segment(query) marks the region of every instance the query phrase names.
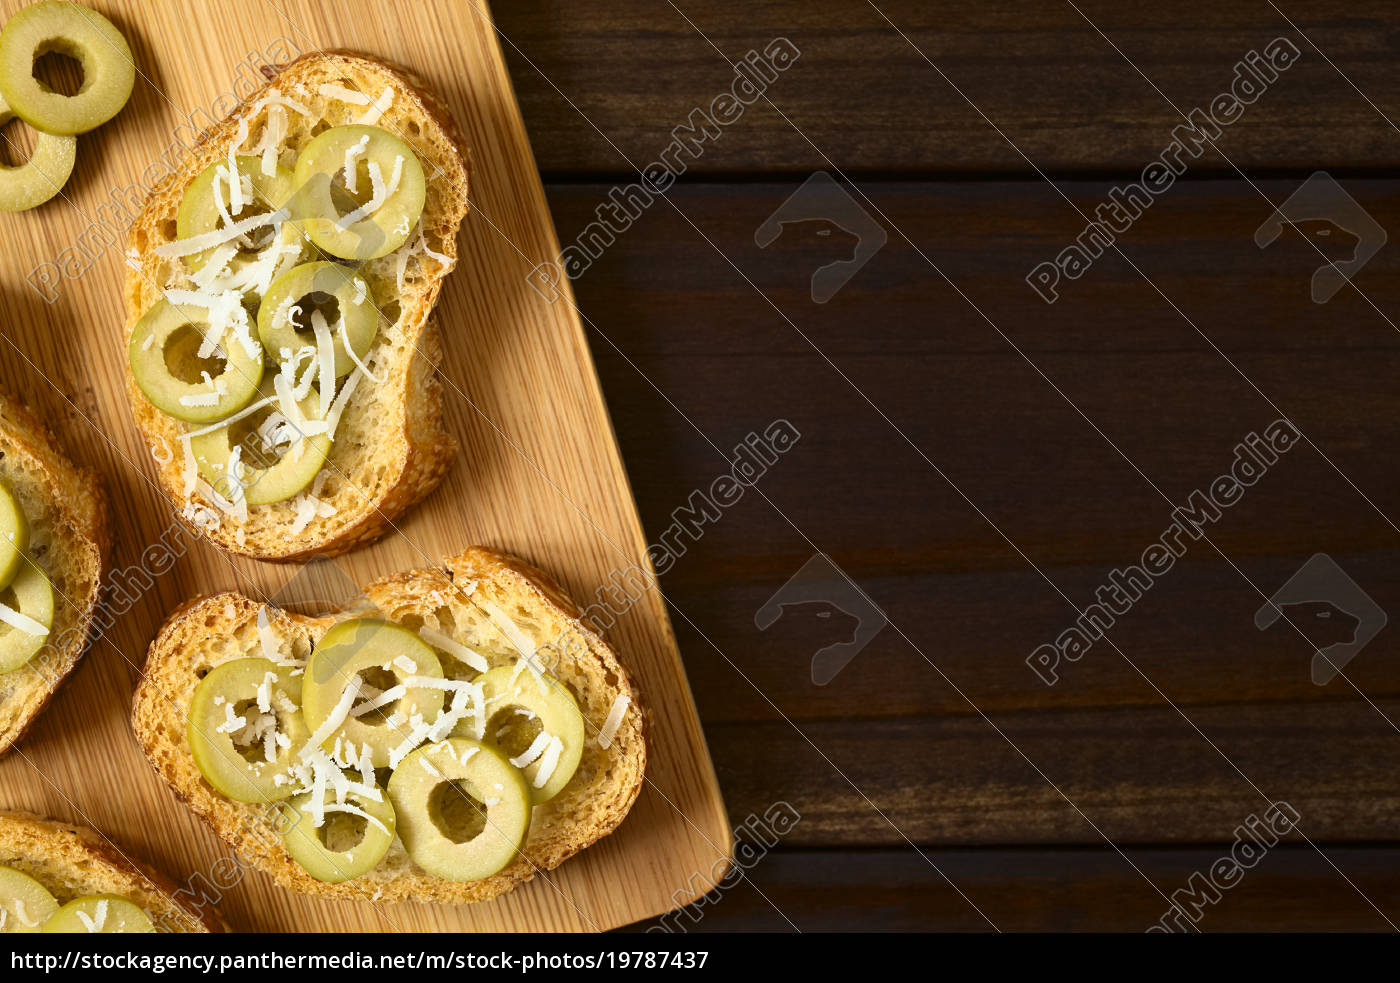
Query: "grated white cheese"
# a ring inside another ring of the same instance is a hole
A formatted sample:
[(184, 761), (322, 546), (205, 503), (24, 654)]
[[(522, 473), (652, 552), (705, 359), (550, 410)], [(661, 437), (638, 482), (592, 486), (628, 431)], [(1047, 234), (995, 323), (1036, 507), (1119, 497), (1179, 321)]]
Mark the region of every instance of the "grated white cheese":
[(343, 347), (356, 369), (377, 384), (384, 384), (387, 380), (387, 374), (382, 378), (376, 377), (356, 353), (349, 339), (346, 320), (343, 315), (338, 322), (338, 331)]
[(390, 754), (390, 768), (396, 768), (406, 756), (426, 739), (432, 728), (420, 715), (414, 715), (409, 721), (410, 729), (408, 734), (400, 745), (393, 749)]
[(528, 748), (519, 755), (510, 759), (510, 763), (518, 768), (524, 768), (528, 766), (540, 757), (550, 745), (552, 736), (542, 731), (534, 740)]
[(79, 910), (75, 912), (78, 918), (83, 924), (87, 933), (91, 934), (101, 932), (105, 925), (108, 912), (109, 902), (104, 899), (98, 901), (95, 907), (95, 916), (89, 916), (86, 912)]
[(433, 647), (445, 652), (477, 672), (485, 672), (489, 670), (489, 663), (484, 656), (463, 644), (456, 641), (446, 634), (424, 626), (418, 631), (419, 637)]
[(272, 685), (277, 681), (276, 673), (266, 672), (256, 691), (256, 704), (259, 710), (264, 713), (270, 712), (272, 707)]
[(187, 444), (189, 439), (223, 429), (275, 402), (276, 397), (266, 397), (257, 400), (237, 413), (208, 426), (187, 432), (182, 438)]
[(386, 182), (377, 161), (372, 161), (367, 165), (373, 188), (371, 198), (359, 207), (348, 213), (337, 221), (336, 228), (342, 232), (381, 209), (397, 190), (402, 179), (405, 160), (402, 156), (397, 156), (390, 178)]
[(324, 315), (318, 310), (311, 315), (311, 324), (316, 341), (318, 361), (318, 376), (322, 415), (328, 414), (335, 392), (335, 382), (336, 376), (334, 368), (335, 358), (334, 342)]
[(0, 621), (27, 635), (34, 636), (44, 636), (49, 634), (50, 629), (34, 619), (9, 606), (0, 603)]
[(268, 177), (273, 177), (276, 173), (279, 150), (286, 137), (289, 126), (289, 118), (285, 107), (279, 104), (268, 107), (267, 120), (260, 146), (255, 152), (261, 152), (261, 172)]
[(357, 124), (364, 125), (374, 125), (378, 123), (384, 114), (391, 106), (394, 98), (394, 93), (391, 87), (386, 87), (375, 101), (371, 104), (369, 109), (356, 120)]
[(312, 735), (302, 753), (302, 757), (308, 757), (308, 748), (319, 748), (345, 721), (362, 685), (362, 679), (357, 675), (352, 678), (328, 716)]
[(368, 147), (369, 136), (365, 135), (358, 141), (346, 149), (344, 169), (344, 181), (346, 190), (352, 194), (357, 194), (358, 174), (358, 168), (355, 161), (364, 155)]
[(179, 397), (179, 401), (183, 406), (198, 407), (216, 405), (220, 398), (227, 394), (227, 386), (221, 377), (216, 380), (211, 378), (208, 372), (202, 372), (203, 383), (211, 387), (210, 392), (190, 394)]
[(543, 788), (548, 782), (556, 768), (563, 749), (563, 744), (560, 738), (555, 736), (550, 738), (548, 745), (544, 752), (532, 784), (535, 789)]
[(323, 469), (316, 477), (310, 489), (299, 494), (292, 502), (295, 512), (293, 522), (290, 528), (290, 533), (297, 536), (315, 517), (326, 518), (335, 515), (338, 510), (333, 506), (320, 500), (318, 496), (328, 476), (328, 472)]
[(322, 83), (317, 90), (319, 95), (340, 100), (361, 106), (369, 106), (372, 101), (371, 97), (364, 93), (341, 86), (329, 83)]
[(236, 714), (232, 703), (226, 703), (224, 707), (225, 711), (225, 721), (216, 728), (216, 733), (233, 734), (246, 728), (248, 723), (247, 719)]
[(604, 723), (597, 736), (596, 742), (598, 747), (605, 749), (609, 747), (623, 720), (630, 703), (630, 698), (625, 694), (619, 694), (612, 703)]
[(338, 804), (329, 804), (324, 807), (324, 812), (338, 812), (357, 816), (364, 819), (385, 833), (389, 833), (388, 828), (379, 820), (360, 808), (347, 804), (336, 803)]
[[(153, 250), (160, 258), (180, 258), (206, 251), (222, 244), (236, 240), (257, 229), (274, 225), (279, 226), (290, 218), (290, 210), (283, 208), (235, 222), (231, 225), (184, 239), (158, 246)], [(240, 186), (236, 182), (231, 185), (231, 190)]]

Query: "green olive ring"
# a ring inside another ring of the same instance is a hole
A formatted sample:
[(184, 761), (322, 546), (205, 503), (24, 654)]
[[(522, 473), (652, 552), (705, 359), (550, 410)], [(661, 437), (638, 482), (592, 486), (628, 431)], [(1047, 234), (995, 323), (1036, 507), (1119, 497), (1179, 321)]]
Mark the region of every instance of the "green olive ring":
[[(48, 133), (72, 136), (95, 128), (115, 116), (127, 102), (134, 87), (136, 69), (128, 42), (112, 23), (97, 12), (74, 3), (50, 0), (25, 7), (9, 19), (0, 35), (0, 92), (15, 114), (35, 128)], [(77, 59), (83, 70), (83, 85), (75, 96), (53, 91), (33, 76), (36, 61), (51, 52)]]
[[(75, 165), (77, 139), (73, 136), (55, 135), (39, 130), (33, 152), (27, 161), (14, 167), (0, 166), (0, 211), (23, 211), (40, 205), (57, 195), (68, 180)], [(0, 96), (0, 128), (17, 116)]]
[[(315, 245), (332, 256), (351, 261), (365, 261), (386, 256), (404, 244), (421, 217), (426, 199), (426, 180), (421, 163), (409, 145), (381, 128), (361, 125), (348, 125), (330, 128), (313, 138), (300, 152), (294, 172), (297, 189), (293, 216), (299, 220)], [(347, 202), (349, 191), (334, 184), (336, 177), (345, 171), (347, 159), (358, 146), (363, 148), (356, 165), (356, 190), (362, 193), (368, 189), (369, 177), (359, 178), (361, 164), (367, 176), (370, 164), (376, 165), (387, 188), (393, 187), (379, 207), (359, 216), (360, 209)], [(346, 223), (352, 215), (358, 220)]]
[[(258, 309), (258, 333), (267, 355), (278, 365), (303, 348), (316, 345), (311, 325), (312, 312), (307, 309), (310, 302), (317, 300), (335, 303), (337, 317), (325, 319), (332, 334), (335, 377), (343, 377), (368, 355), (378, 329), (379, 313), (367, 281), (352, 269), (333, 262), (314, 262), (298, 266), (283, 274), (271, 284)], [(299, 310), (300, 331), (290, 315), (293, 307)], [(337, 329), (343, 322), (344, 332)]]
[[(226, 223), (215, 199), (216, 181), (223, 181), (218, 194), (226, 206), (230, 196), (226, 160), (220, 160), (209, 166), (196, 177), (185, 192), (177, 211), (177, 237), (183, 240), (222, 230)], [(293, 176), (289, 169), (276, 167), (272, 176), (263, 173), (261, 158), (255, 155), (237, 156), (237, 168), (241, 177), (247, 177), (253, 189), (253, 198), (234, 219), (241, 220), (257, 213), (265, 213), (281, 207), (291, 195)], [(308, 251), (304, 237), (291, 221), (286, 221), (278, 231), (270, 228), (264, 235), (265, 241), (251, 249), (236, 248), (227, 265), (236, 272), (261, 261), (270, 249), (288, 250), (288, 254), (276, 263), (278, 274), (297, 266)], [(215, 247), (185, 258), (187, 265), (194, 271), (202, 270), (219, 249)]]
[[(217, 366), (219, 359), (199, 359), (196, 348), (207, 332), (209, 310), (194, 304), (176, 305), (161, 299), (134, 326), (128, 352), (133, 379), (151, 403), (166, 414), (191, 423), (208, 423), (223, 419), (247, 405), (256, 394), (263, 372), (263, 351), (258, 345), (251, 354), (229, 329), (220, 353), (223, 368)], [(181, 378), (170, 367), (171, 357), (183, 366), (194, 366)], [(204, 365), (211, 365), (207, 381), (191, 381)]]

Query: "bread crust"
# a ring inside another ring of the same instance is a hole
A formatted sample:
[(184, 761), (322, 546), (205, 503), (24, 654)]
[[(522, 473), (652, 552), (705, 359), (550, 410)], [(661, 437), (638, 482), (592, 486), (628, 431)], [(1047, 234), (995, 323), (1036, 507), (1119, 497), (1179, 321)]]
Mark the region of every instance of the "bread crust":
[(106, 495), (98, 472), (74, 465), (50, 430), (18, 400), (0, 389), (0, 476), (9, 480), (20, 499), (37, 502), (52, 513), (44, 518), (51, 531), (51, 560), (44, 564), (53, 580), (56, 562), (72, 567), (71, 575), (55, 585), (55, 618), (51, 641), (27, 665), (0, 675), (0, 708), (4, 711), (0, 729), (0, 757), (7, 753), (19, 742), (80, 661), (95, 633), (95, 612), (99, 602), (110, 549), (110, 533)]
[(124, 897), (146, 910), (159, 929), (190, 933), (222, 933), (227, 928), (214, 909), (196, 909), (180, 900), (177, 886), (169, 877), (132, 858), (94, 830), (42, 818), (26, 812), (0, 810), (0, 865), (12, 867), (36, 879), (62, 903), (84, 895), (110, 893)]
[[(266, 807), (235, 803), (214, 790), (197, 771), (188, 746), (186, 719), (199, 668), (259, 653), (255, 625), (262, 604), (233, 592), (192, 599), (172, 613), (151, 645), (133, 701), (133, 729), (147, 759), (176, 795), (247, 863), (269, 874), (283, 887), (320, 897), (377, 902), (413, 901), (458, 904), (489, 900), (555, 867), (618, 828), (641, 791), (646, 767), (647, 712), (636, 686), (610, 646), (580, 619), (580, 610), (550, 576), (515, 556), (476, 546), (444, 560), (441, 566), (387, 576), (365, 587), (364, 594), (384, 615), (397, 622), (421, 617), (463, 597), (488, 596), (527, 614), (544, 631), (569, 640), (569, 656), (550, 670), (573, 691), (594, 735), (617, 697), (626, 696), (630, 707), (606, 751), (590, 736), (581, 767), (559, 796), (536, 808), (522, 854), (499, 874), (479, 881), (454, 883), (425, 874), (403, 855), (392, 869), (381, 868), (341, 885), (317, 881), (291, 859), (275, 836), (249, 835)], [(279, 631), (303, 645), (303, 652), (336, 621), (333, 617), (315, 618), (279, 611)], [(205, 663), (202, 654), (220, 638), (246, 638)]]
[[(263, 560), (287, 562), (340, 554), (384, 535), (398, 516), (431, 493), (449, 470), (457, 452), (456, 440), (444, 429), (441, 387), (436, 374), (442, 343), (432, 314), (443, 280), (457, 260), (456, 234), (467, 212), (471, 163), (458, 126), (443, 102), (415, 74), (376, 57), (346, 51), (310, 52), (279, 68), (263, 87), (243, 100), (228, 117), (203, 133), (183, 165), (156, 185), (130, 229), (125, 293), (127, 310), (125, 339), (129, 342), (135, 324), (159, 296), (160, 263), (152, 257), (153, 248), (171, 239), (168, 230), (186, 188), (202, 170), (226, 156), (229, 145), (237, 138), (239, 122), (270, 92), (341, 75), (352, 75), (395, 90), (393, 114), (420, 126), (424, 139), (415, 149), (434, 154), (423, 161), (426, 171), (440, 173), (439, 186), (449, 187), (431, 229), (446, 260), (398, 321), (413, 352), (406, 365), (392, 366), (395, 381), (402, 374), (402, 396), (386, 415), (377, 441), (382, 444), (387, 475), (374, 495), (360, 495), (332, 521), (292, 534), (286, 521), (271, 529), (244, 532), (221, 520), (216, 527), (194, 521), (184, 508), (193, 501), (185, 492), (184, 460), (178, 444), (183, 425), (160, 412), (143, 396), (128, 366), (126, 373), (128, 398), (136, 423), (157, 461), (158, 479), (181, 519), (193, 532), (227, 551)], [(433, 202), (430, 180), (430, 202), (424, 213), (425, 232)], [(351, 484), (365, 476), (350, 473), (345, 476)]]

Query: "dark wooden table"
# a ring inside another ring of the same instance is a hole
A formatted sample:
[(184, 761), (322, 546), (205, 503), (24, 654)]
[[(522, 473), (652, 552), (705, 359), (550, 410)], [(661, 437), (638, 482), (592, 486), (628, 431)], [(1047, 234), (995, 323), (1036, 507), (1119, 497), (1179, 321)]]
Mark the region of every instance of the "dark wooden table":
[[(732, 61), (786, 37), (801, 53), (750, 108), (689, 157), (680, 181), (621, 231), (574, 282), (648, 533), (660, 538), (697, 489), (708, 489), (745, 436), (787, 419), (802, 437), (743, 497), (706, 523), (661, 578), (735, 825), (787, 804), (801, 817), (778, 841), (744, 853), (745, 876), (671, 927), (707, 930), (1145, 930), (1178, 901), (1194, 911), (1181, 927), (1226, 930), (1393, 930), (1400, 921), (1400, 728), (1400, 605), (1400, 330), (1400, 245), (1383, 246), (1324, 304), (1309, 296), (1313, 271), (1399, 229), (1400, 11), (1387, 2), (975, 3), (707, 0), (499, 1), (496, 14), (562, 242), (575, 241), (616, 186), (628, 186), (690, 117), (732, 86)], [(1047, 304), (1025, 278), (1076, 240), (1097, 206), (1163, 154), (1186, 115), (1236, 85), (1237, 64), (1282, 39), (1299, 52), (1090, 267)], [(1094, 644), (1047, 686), (1026, 659), (1074, 624), (1097, 590), (1170, 530), (1174, 512), (1231, 470), (1239, 443), (1283, 418), (1302, 438), (1225, 506)], [(1294, 827), (1249, 867), (1217, 868), (1244, 824), (1276, 803), (1297, 811)], [(888, 240), (830, 299), (813, 302), (812, 272), (880, 238)], [(826, 686), (813, 683), (813, 655), (872, 627), (880, 630)], [(815, 171), (837, 180), (788, 206), (781, 238), (760, 249), (755, 234)], [(778, 592), (820, 552), (866, 595), (829, 576), (802, 593)], [(1320, 686), (1310, 670), (1319, 649), (1343, 661), (1341, 675)], [(1222, 889), (1195, 909), (1180, 893), (1215, 872)], [(1283, 586), (1284, 620), (1257, 629), (1255, 615)], [(1289, 200), (1280, 238), (1262, 249), (1255, 234)], [(755, 617), (774, 595), (796, 601), (765, 631)]]

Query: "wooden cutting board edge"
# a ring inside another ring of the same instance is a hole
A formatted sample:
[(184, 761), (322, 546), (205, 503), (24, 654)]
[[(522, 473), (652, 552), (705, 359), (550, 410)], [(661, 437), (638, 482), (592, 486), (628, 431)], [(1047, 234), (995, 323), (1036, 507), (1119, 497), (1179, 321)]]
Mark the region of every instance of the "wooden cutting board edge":
[[(706, 874), (701, 889), (691, 890), (689, 881), (681, 903), (659, 909), (641, 919), (658, 917), (699, 900), (726, 879), (734, 864), (735, 838), (707, 739), (699, 723), (698, 709), (667, 608), (659, 587), (660, 581), (647, 549), (648, 545), (629, 475), (622, 460), (620, 446), (591, 349), (570, 279), (565, 277), (562, 284), (562, 298), (566, 303), (586, 362), (584, 366), (598, 413), (607, 423), (612, 455), (609, 466), (631, 505), (629, 527), (633, 546), (644, 559), (647, 573), (658, 586), (656, 592), (648, 596), (647, 602), (675, 660), (690, 715), (696, 721), (699, 744), (696, 760), (704, 769), (704, 777), (713, 790), (714, 821), (722, 832), (719, 838), (725, 854), (725, 860)], [(513, 81), (507, 69), (489, 0), (482, 0), (486, 5), (491, 30), (489, 40), (494, 56), (492, 63), (515, 111), (510, 120), (529, 159), (531, 193), (538, 207), (549, 215), (549, 207), (533, 148), (519, 106)], [(551, 255), (558, 255), (561, 249), (552, 215), (546, 229)]]

